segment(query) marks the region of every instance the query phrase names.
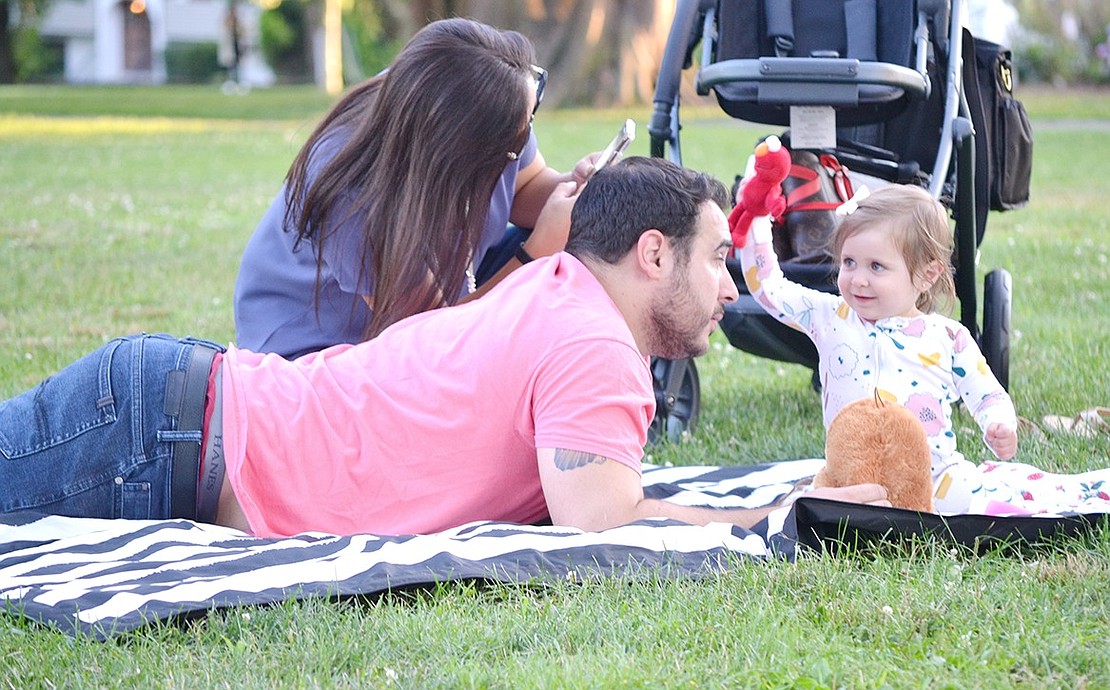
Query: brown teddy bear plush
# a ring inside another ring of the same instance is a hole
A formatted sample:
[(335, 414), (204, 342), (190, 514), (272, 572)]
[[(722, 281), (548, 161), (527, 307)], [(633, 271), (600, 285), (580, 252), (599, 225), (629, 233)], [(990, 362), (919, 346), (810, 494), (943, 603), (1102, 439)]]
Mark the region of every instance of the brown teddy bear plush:
[(930, 451), (924, 429), (919, 419), (903, 406), (876, 398), (856, 401), (844, 407), (829, 426), (826, 437), (826, 465), (814, 478), (813, 487), (836, 487), (862, 483), (877, 483), (885, 487), (892, 506), (921, 511), (935, 512), (933, 494)]

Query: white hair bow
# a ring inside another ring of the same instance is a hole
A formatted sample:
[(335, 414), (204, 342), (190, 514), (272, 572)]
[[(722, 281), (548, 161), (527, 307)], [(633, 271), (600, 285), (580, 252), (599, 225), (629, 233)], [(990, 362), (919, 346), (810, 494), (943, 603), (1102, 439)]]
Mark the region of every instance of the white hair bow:
[(870, 195), (870, 191), (866, 185), (860, 185), (850, 199), (839, 206), (835, 210), (836, 215), (841, 216), (846, 216), (851, 214), (858, 208), (858, 204)]

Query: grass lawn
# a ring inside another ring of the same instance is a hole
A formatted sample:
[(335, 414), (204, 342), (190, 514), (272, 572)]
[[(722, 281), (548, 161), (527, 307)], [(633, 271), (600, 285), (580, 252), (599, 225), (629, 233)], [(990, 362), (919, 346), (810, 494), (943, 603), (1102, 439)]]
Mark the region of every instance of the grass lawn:
[[(349, 602), (314, 601), (218, 612), (188, 624), (155, 626), (105, 643), (73, 639), (12, 616), (0, 616), (0, 685), (15, 687), (611, 687), (1110, 687), (1110, 534), (1021, 554), (973, 556), (926, 542), (872, 556), (804, 557), (797, 563), (744, 563), (706, 582), (620, 581), (541, 587), (483, 587), (465, 584)], [(233, 338), (231, 299), (240, 253), (327, 98), (310, 89), (276, 89), (229, 97), (212, 88), (145, 89), (0, 87), (0, 397), (16, 394), (115, 335), (155, 330), (227, 341)], [(1110, 157), (1110, 92), (1030, 90), (1021, 95), (1033, 118), (1036, 143), (1032, 200), (1022, 211), (992, 214), (980, 258), (980, 274), (1004, 266), (1014, 279), (1011, 387), (1020, 415), (1032, 421), (1110, 403), (1110, 219), (1101, 167)], [(683, 464), (741, 464), (822, 454), (821, 410), (806, 368), (748, 356), (715, 336), (713, 350), (698, 362), (702, 387), (702, 424), (687, 442), (651, 449), (650, 461)], [(542, 111), (535, 124), (546, 159), (561, 170), (606, 142), (625, 116), (642, 127), (630, 154), (647, 154), (648, 107), (624, 111)], [(772, 130), (734, 122), (707, 108), (688, 108), (683, 115), (684, 163), (731, 181), (757, 137)], [(1110, 465), (1110, 435), (1087, 440), (1035, 428), (1023, 436), (1019, 459), (1048, 470), (1072, 472)], [(962, 414), (957, 427), (961, 449), (974, 461), (989, 456), (971, 420)]]

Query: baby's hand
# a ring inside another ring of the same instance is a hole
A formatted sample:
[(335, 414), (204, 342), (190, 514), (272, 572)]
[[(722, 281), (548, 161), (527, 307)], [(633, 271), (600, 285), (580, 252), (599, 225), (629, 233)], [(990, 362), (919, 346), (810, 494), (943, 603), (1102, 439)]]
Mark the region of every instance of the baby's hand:
[(998, 459), (1003, 460), (1009, 460), (1016, 454), (1017, 446), (1017, 436), (1016, 429), (1001, 423), (994, 423), (989, 425), (986, 431), (986, 442)]

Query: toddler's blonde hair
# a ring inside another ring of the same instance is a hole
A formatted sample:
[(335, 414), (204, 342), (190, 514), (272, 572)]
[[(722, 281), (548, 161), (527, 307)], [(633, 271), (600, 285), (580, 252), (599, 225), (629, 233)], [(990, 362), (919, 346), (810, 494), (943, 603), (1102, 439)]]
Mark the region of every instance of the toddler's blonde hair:
[(957, 300), (952, 272), (953, 239), (946, 209), (924, 189), (908, 185), (891, 185), (877, 190), (860, 202), (856, 210), (844, 218), (834, 234), (832, 245), (833, 255), (838, 262), (845, 240), (865, 230), (877, 228), (890, 234), (896, 246), (901, 253), (912, 276), (917, 280), (931, 262), (939, 262), (945, 268), (930, 288), (919, 296), (916, 306), (923, 312), (948, 311)]

